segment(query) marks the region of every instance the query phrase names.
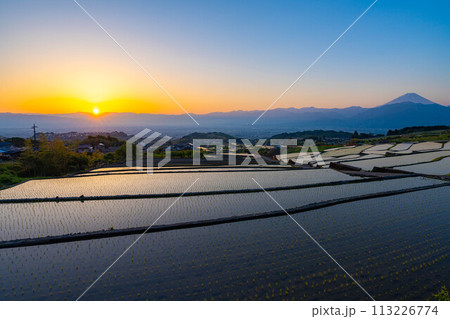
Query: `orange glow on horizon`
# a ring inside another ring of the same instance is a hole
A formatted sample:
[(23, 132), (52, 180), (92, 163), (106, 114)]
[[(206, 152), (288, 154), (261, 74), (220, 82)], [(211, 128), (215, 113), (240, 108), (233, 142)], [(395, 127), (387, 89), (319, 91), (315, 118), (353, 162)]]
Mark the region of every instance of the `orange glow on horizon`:
[(89, 113), (93, 115), (98, 115), (115, 112), (119, 113), (123, 112), (144, 113), (154, 113), (177, 114), (183, 113), (176, 106), (167, 108), (167, 104), (160, 102), (156, 102), (137, 99), (131, 99), (121, 98), (102, 101), (89, 101), (84, 99), (67, 97), (46, 97), (31, 99), (17, 103), (18, 106), (14, 108), (14, 112), (10, 109), (4, 111), (15, 113), (29, 113), (52, 114), (62, 114), (82, 112), (83, 113)]

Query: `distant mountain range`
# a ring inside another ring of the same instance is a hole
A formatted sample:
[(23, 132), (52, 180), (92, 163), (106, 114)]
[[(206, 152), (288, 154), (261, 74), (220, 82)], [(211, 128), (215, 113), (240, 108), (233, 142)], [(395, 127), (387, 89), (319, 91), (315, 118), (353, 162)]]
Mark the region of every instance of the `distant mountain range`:
[(7, 136), (31, 136), (31, 126), (35, 123), (41, 132), (66, 132), (70, 131), (87, 132), (110, 131), (119, 130), (132, 134), (143, 128), (149, 128), (174, 137), (180, 137), (192, 132), (202, 132), (221, 131), (235, 136), (258, 137), (267, 137), (278, 133), (320, 129), (327, 130), (338, 130), (366, 132), (385, 133), (389, 130), (409, 126), (450, 125), (450, 107), (437, 104), (414, 93), (408, 93), (378, 107), (366, 108), (355, 106), (344, 108), (333, 108), (329, 109), (312, 107), (294, 108), (280, 108), (269, 110), (255, 125), (251, 125), (263, 111), (245, 111), (217, 112), (199, 115), (192, 114), (200, 124), (198, 127), (187, 115), (141, 114), (129, 113), (106, 113), (96, 117), (86, 113), (60, 114), (26, 114), (0, 113), (0, 135)]

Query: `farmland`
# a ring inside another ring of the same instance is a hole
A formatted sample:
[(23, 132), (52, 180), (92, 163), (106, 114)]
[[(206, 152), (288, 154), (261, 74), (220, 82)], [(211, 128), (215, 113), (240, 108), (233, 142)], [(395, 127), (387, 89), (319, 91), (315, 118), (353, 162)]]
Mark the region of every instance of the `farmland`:
[(165, 319), (373, 319), (401, 316), (410, 319), (450, 319), (450, 299), (450, 75), (450, 1), (216, 1), (0, 0), (0, 298), (2, 319), (88, 319), (92, 318), (121, 319), (143, 315)]
[[(113, 201), (60, 202), (0, 205), (0, 241), (8, 240), (51, 236), (110, 229), (123, 229), (137, 227), (150, 224), (154, 220), (173, 202), (173, 198), (158, 198), (154, 199), (142, 199)], [(261, 193), (186, 197), (180, 199), (171, 209), (170, 213), (166, 214), (159, 220), (157, 224), (168, 224), (243, 215), (258, 212), (267, 212), (279, 209), (275, 203), (265, 194)], [(418, 177), (342, 185), (338, 187), (332, 186), (273, 192), (282, 206), (287, 209), (318, 202), (358, 195), (443, 183), (439, 181)]]
[(438, 151), (434, 152), (422, 153), (417, 154), (403, 155), (396, 157), (383, 157), (364, 160), (348, 161), (344, 162), (349, 165), (353, 165), (365, 169), (370, 169), (375, 166), (382, 167), (393, 167), (403, 165), (412, 165), (426, 162), (430, 162), (440, 157), (446, 156), (450, 156), (450, 151)]
[(419, 164), (402, 166), (397, 168), (421, 174), (436, 175), (445, 175), (450, 174), (450, 157), (446, 157), (442, 158), (438, 158), (432, 162)]
[[(12, 198), (55, 197), (90, 195), (110, 195), (131, 194), (182, 192), (197, 178), (201, 178), (202, 183), (194, 186), (190, 191), (196, 191), (255, 188), (255, 184), (252, 180), (252, 177), (269, 187), (326, 182), (341, 180), (349, 180), (355, 178), (329, 170), (304, 170), (306, 171), (244, 172), (229, 172), (221, 175), (193, 173), (173, 174), (156, 174), (152, 175), (144, 174), (105, 176), (95, 176), (38, 180), (32, 180), (17, 186), (0, 192), (0, 199)], [(219, 177), (226, 176), (226, 178)]]
[[(140, 236), (136, 235), (107, 236), (111, 232), (155, 225), (156, 230), (145, 235), (83, 296), (83, 300), (368, 300), (368, 296), (283, 212), (270, 215), (283, 207), (301, 225), (377, 300), (423, 300), (429, 298), (450, 280), (448, 249), (450, 219), (448, 215), (450, 189), (448, 181), (428, 175), (444, 175), (448, 173), (450, 153), (443, 146), (448, 144), (427, 142), (412, 144), (388, 144), (341, 148), (323, 152), (324, 157), (333, 152), (326, 162), (336, 161), (370, 170), (375, 166), (396, 168), (417, 174), (377, 178), (351, 176), (329, 168), (296, 169), (283, 166), (251, 167), (168, 167), (157, 171), (152, 175), (126, 167), (104, 168), (65, 178), (33, 180), (0, 191), (0, 238), (0, 300), (76, 300), (108, 266)], [(88, 234), (81, 240), (58, 243), (58, 236), (73, 236), (73, 234)], [(44, 238), (57, 238), (52, 243), (30, 246), (25, 243)], [(181, 225), (185, 223), (197, 223), (192, 227), (162, 230), (161, 226)], [(386, 158), (385, 152), (412, 152)], [(12, 241), (20, 242), (14, 249), (1, 245)], [(149, 195), (148, 198), (127, 198), (122, 195)], [(219, 219), (231, 220), (220, 224), (205, 223)], [(262, 190), (255, 181), (267, 190), (280, 206)], [(95, 239), (88, 238), (91, 233), (103, 235)], [(189, 188), (186, 196), (178, 196)]]
[[(296, 227), (287, 216), (273, 219), (145, 235), (127, 257), (122, 260), (86, 295), (86, 299), (105, 300), (123, 299), (202, 300), (328, 300), (366, 300), (364, 293)], [(449, 223), (441, 223), (443, 219), (448, 221), (446, 188), (415, 194), (409, 194), (343, 205), (337, 208), (313, 211), (295, 216), (327, 249), (333, 253), (361, 284), (380, 300), (404, 299), (412, 300), (425, 298), (443, 284), (448, 273), (449, 260), (447, 247)], [(124, 250), (136, 236), (46, 246), (11, 249), (1, 252), (2, 299), (75, 299), (96, 276), (116, 258), (111, 252)]]

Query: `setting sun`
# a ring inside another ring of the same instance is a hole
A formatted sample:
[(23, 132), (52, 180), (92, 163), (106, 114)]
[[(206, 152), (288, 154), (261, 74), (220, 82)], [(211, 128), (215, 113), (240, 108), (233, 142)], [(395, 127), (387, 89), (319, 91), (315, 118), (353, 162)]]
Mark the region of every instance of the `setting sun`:
[(98, 108), (94, 108), (93, 111), (94, 114), (96, 115), (100, 113), (100, 110)]

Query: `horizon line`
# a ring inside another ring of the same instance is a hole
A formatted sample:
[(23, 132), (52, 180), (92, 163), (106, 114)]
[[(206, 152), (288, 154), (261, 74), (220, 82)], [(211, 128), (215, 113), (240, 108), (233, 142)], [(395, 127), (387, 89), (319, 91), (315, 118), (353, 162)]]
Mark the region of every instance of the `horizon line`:
[[(149, 113), (137, 112), (101, 112), (101, 110), (99, 114), (93, 114), (92, 112), (80, 111), (65, 113), (49, 113), (27, 112), (6, 112), (0, 112), (0, 114), (42, 115), (64, 115), (81, 114), (85, 114), (94, 117), (101, 117), (105, 115), (112, 114), (132, 114), (139, 115), (144, 114), (155, 115), (159, 115), (176, 116), (185, 115), (185, 113), (155, 113), (147, 112)], [(366, 107), (355, 105), (344, 107), (319, 107), (313, 106), (291, 107), (280, 107), (272, 109), (271, 111), (278, 110), (284, 110), (293, 109), (297, 110), (304, 109), (314, 109), (337, 110), (342, 110), (350, 108), (355, 108), (370, 109), (379, 107), (387, 105), (390, 105), (389, 102), (384, 104), (374, 106)], [(256, 112), (261, 112), (262, 110), (258, 109), (250, 110), (236, 109), (238, 110), (224, 111), (216, 111), (204, 113), (191, 113), (197, 115), (204, 115), (222, 113), (245, 112), (245, 113)], [(415, 103), (417, 102), (405, 101), (407, 102), (394, 103), (391, 105), (406, 103), (411, 103), (418, 104), (429, 105), (431, 104)], [(433, 104), (448, 107), (450, 106), (444, 105), (439, 104), (434, 102)]]

